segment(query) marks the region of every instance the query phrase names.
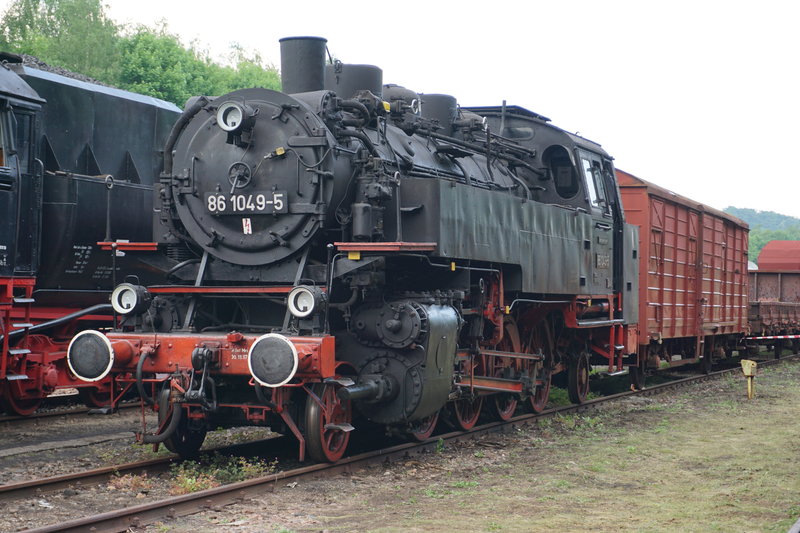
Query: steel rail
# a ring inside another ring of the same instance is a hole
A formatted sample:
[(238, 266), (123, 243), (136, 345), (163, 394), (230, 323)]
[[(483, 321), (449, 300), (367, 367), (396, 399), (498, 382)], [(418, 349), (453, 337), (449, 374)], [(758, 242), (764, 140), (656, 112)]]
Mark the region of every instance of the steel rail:
[[(10, 500), (22, 498), (33, 494), (37, 495), (46, 492), (52, 492), (70, 487), (76, 484), (88, 485), (106, 482), (113, 476), (118, 475), (149, 473), (162, 473), (168, 471), (171, 465), (183, 461), (178, 455), (171, 455), (127, 463), (78, 472), (0, 485), (0, 503)], [(277, 443), (280, 447), (282, 440), (286, 437), (279, 436), (270, 438), (204, 449), (203, 453), (217, 452), (227, 454), (243, 453), (242, 450), (268, 442)]]
[(84, 484), (94, 484), (106, 481), (112, 476), (118, 474), (122, 475), (127, 474), (140, 473), (144, 471), (161, 472), (168, 470), (171, 464), (179, 461), (178, 457), (172, 457), (158, 458), (137, 462), (95, 469), (92, 470), (25, 481), (0, 486), (0, 502), (37, 494), (41, 492), (50, 492), (66, 488), (77, 483)]
[[(119, 532), (153, 523), (164, 518), (174, 518), (221, 507), (267, 492), (274, 492), (279, 482), (304, 480), (354, 471), (372, 463), (385, 463), (434, 450), (443, 444), (475, 439), (479, 435), (504, 431), (520, 425), (527, 425), (537, 420), (592, 409), (611, 401), (635, 395), (655, 395), (676, 388), (719, 378), (740, 370), (736, 367), (702, 375), (689, 377), (635, 391), (628, 391), (589, 400), (581, 404), (564, 406), (544, 411), (539, 414), (523, 414), (504, 422), (493, 422), (476, 427), (469, 431), (456, 431), (434, 436), (421, 443), (404, 443), (347, 457), (334, 464), (317, 464), (192, 493), (129, 507), (30, 530), (29, 533), (71, 532)], [(761, 368), (799, 358), (800, 354), (795, 354), (778, 359), (759, 362)]]
[[(50, 418), (60, 416), (69, 416), (85, 414), (92, 410), (101, 409), (96, 407), (76, 407), (62, 410), (56, 410), (40, 412), (35, 412), (29, 416), (11, 415), (4, 415), (0, 416), (0, 423), (15, 422), (20, 422), (28, 420), (34, 420), (46, 418)], [(140, 407), (138, 403), (129, 403), (126, 399), (126, 403), (117, 406), (117, 410), (124, 410)]]

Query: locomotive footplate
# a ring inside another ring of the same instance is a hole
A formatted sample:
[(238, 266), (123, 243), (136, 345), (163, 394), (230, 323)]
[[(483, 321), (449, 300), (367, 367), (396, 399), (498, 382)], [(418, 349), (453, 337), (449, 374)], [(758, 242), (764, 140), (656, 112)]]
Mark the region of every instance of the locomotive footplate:
[(116, 241), (102, 241), (95, 243), (104, 251), (122, 251), (120, 252), (129, 251), (156, 251), (158, 248), (158, 244), (154, 242), (134, 242), (123, 240), (118, 240)]
[(350, 252), (408, 252), (435, 251), (438, 245), (434, 242), (335, 242), (334, 244), (339, 251)]

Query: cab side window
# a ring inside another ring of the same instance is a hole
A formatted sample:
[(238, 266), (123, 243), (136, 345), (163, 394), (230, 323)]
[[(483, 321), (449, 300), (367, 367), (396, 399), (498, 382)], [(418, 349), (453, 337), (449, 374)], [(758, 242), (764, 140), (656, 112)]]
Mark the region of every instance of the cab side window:
[(5, 127), (4, 123), (5, 121), (4, 112), (0, 111), (0, 167), (6, 166), (6, 148)]
[(580, 188), (574, 167), (566, 150), (560, 146), (549, 146), (543, 155), (543, 160), (552, 179), (553, 179), (556, 193), (563, 199), (568, 200), (576, 196)]
[(605, 185), (603, 179), (603, 173), (601, 161), (582, 157), (581, 161), (585, 179), (590, 202), (593, 207), (605, 212), (609, 212), (609, 203)]
[(16, 132), (15, 145), (17, 150), (19, 171), (24, 174), (29, 172), (32, 162), (32, 138), (33, 114), (15, 111), (13, 117), (16, 124)]

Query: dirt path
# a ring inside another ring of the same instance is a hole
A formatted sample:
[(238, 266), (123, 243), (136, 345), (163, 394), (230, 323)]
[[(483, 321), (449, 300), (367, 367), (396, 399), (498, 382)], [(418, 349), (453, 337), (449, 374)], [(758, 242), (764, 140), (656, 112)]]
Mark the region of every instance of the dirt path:
[(668, 397), (634, 398), (586, 415), (565, 417), (507, 435), (498, 435), (393, 466), (374, 468), (330, 480), (280, 487), (276, 492), (226, 508), (149, 526), (148, 531), (244, 531), (248, 532), (335, 531), (620, 531), (657, 532), (661, 531), (786, 532), (800, 515), (800, 443), (798, 425), (800, 406), (800, 363), (786, 363), (758, 375), (756, 400), (746, 400), (744, 378), (738, 377), (701, 385)]

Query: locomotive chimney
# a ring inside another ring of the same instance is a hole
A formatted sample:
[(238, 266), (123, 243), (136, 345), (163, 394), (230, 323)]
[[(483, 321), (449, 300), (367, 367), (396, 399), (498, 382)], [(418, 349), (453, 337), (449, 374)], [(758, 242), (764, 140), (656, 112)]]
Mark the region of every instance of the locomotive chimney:
[(322, 90), (324, 87), (325, 73), (326, 39), (319, 37), (288, 37), (280, 39), (281, 53), (281, 68), (282, 92), (289, 94)]

